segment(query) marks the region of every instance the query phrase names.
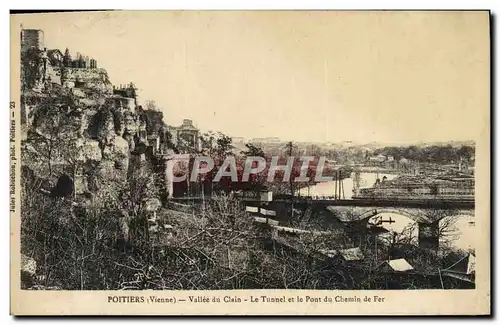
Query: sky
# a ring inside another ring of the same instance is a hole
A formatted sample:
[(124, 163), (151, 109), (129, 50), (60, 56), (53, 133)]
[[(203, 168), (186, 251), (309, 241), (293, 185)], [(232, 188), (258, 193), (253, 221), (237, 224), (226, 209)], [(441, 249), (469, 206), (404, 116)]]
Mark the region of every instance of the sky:
[(378, 12), (292, 11), (286, 12), (176, 11), (137, 11), (131, 12), (35, 14), (11, 17), (11, 28), (34, 28), (44, 30), (46, 47), (64, 50), (67, 46), (73, 55), (80, 52), (96, 59), (99, 67), (106, 68), (114, 85), (134, 82), (139, 89), (140, 100), (154, 100), (163, 111), (167, 124), (179, 125), (184, 118), (191, 119), (202, 131), (213, 130), (248, 139), (262, 137), (278, 137), (284, 140), (328, 142), (402, 142), (479, 140), (489, 125), (490, 74), (489, 67), (489, 27), (488, 14), (483, 12)]

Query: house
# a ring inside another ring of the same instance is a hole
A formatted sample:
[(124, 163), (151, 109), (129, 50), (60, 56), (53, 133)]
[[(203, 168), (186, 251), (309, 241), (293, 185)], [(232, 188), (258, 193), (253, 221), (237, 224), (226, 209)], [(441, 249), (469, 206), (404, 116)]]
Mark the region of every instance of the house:
[(64, 57), (61, 51), (57, 49), (50, 49), (52, 50), (47, 50), (47, 55), (50, 62), (52, 66), (61, 66), (63, 61), (63, 57)]
[(372, 157), (369, 158), (370, 161), (375, 162), (381, 163), (386, 161), (387, 159), (388, 158), (384, 155), (380, 154), (379, 155)]
[(474, 254), (471, 253), (466, 256), (458, 261), (456, 263), (445, 269), (440, 271), (441, 275), (444, 276), (459, 279), (464, 281), (473, 283), (475, 280), (475, 261), (476, 259)]
[(182, 144), (186, 146), (196, 150), (200, 150), (199, 131), (193, 124), (193, 121), (189, 119), (184, 119), (182, 125), (178, 126), (168, 126), (168, 130), (170, 133), (172, 138), (171, 139), (174, 145), (178, 145)]
[(399, 160), (399, 164), (402, 165), (407, 165), (409, 163), (408, 159), (407, 159), (403, 157)]
[(387, 156), (387, 162), (394, 162), (394, 157), (392, 156)]
[(399, 258), (401, 259), (388, 260), (383, 262), (378, 268), (381, 271), (387, 273), (396, 273), (409, 272), (414, 270), (414, 268), (403, 258)]

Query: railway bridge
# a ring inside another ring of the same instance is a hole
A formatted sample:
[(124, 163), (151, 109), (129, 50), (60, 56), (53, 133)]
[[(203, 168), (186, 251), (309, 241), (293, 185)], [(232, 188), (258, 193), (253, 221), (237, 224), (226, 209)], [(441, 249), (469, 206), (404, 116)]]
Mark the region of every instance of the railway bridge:
[[(421, 247), (432, 249), (437, 249), (439, 245), (439, 221), (447, 217), (462, 216), (474, 217), (475, 203), (473, 199), (437, 198), (376, 199), (363, 199), (343, 200), (327, 198), (289, 197), (276, 197), (266, 203), (259, 197), (240, 198), (249, 206), (259, 207), (264, 206), (266, 211), (273, 210), (273, 219), (286, 220), (292, 218), (290, 211), (298, 210), (302, 212), (302, 218), (313, 219), (320, 215), (329, 218), (355, 233), (367, 228), (370, 219), (378, 215), (392, 213), (405, 216), (418, 224), (418, 240)], [(207, 197), (185, 197), (181, 198), (173, 198), (173, 200), (193, 202), (212, 199)]]

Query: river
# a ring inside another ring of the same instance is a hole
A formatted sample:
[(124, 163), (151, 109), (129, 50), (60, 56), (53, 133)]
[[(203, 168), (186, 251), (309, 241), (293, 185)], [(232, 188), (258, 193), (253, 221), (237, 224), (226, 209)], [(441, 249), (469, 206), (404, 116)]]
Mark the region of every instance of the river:
[[(303, 188), (298, 192), (302, 196), (333, 196), (335, 191), (335, 182), (334, 181), (330, 182), (325, 182), (319, 183), (308, 188)], [(360, 188), (369, 188), (373, 186), (377, 178), (377, 174), (381, 180), (384, 176), (389, 180), (393, 179), (398, 176), (394, 174), (389, 174), (366, 172), (362, 172), (360, 175), (360, 179), (359, 184)], [(344, 195), (345, 199), (352, 199), (354, 186), (354, 178), (353, 180), (354, 173), (352, 173), (351, 177), (343, 179)]]

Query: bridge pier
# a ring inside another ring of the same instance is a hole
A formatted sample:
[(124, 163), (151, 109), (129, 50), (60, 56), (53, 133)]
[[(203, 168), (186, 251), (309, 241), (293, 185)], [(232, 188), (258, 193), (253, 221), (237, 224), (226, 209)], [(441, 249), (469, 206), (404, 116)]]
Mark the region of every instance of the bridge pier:
[(439, 220), (432, 223), (424, 223), (418, 222), (418, 239), (419, 247), (422, 248), (431, 250), (436, 251), (439, 249)]

